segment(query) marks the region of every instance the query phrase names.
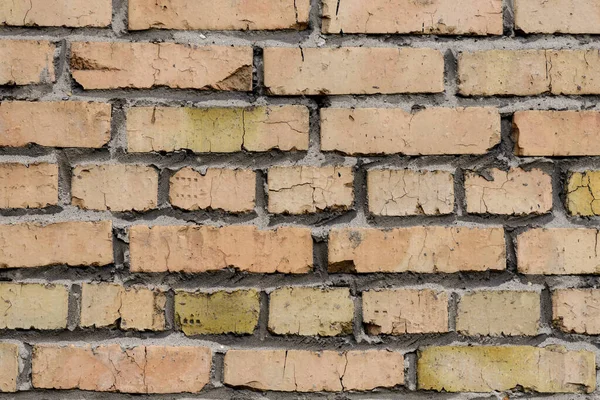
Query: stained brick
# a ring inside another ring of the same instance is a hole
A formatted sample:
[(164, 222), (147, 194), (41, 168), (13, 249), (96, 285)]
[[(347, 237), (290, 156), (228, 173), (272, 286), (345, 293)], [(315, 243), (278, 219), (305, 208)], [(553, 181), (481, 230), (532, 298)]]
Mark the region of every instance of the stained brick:
[(46, 41), (24, 40), (0, 40), (0, 85), (22, 85), (51, 83), (55, 81), (54, 58), (56, 47), (53, 43)]

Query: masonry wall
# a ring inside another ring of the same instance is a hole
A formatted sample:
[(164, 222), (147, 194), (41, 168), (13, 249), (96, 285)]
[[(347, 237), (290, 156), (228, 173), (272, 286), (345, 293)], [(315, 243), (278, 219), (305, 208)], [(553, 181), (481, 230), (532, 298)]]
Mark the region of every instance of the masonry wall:
[(483, 399), (496, 398), (597, 399), (597, 339), (600, 332), (599, 246), (600, 170), (600, 4), (591, 0), (11, 0), (0, 5), (0, 399)]

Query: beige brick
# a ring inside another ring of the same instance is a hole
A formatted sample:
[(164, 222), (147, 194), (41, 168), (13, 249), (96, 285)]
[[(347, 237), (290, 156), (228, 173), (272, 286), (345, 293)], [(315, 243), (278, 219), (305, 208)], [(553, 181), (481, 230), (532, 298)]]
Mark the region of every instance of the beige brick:
[(600, 274), (600, 260), (598, 248), (598, 236), (599, 232), (595, 229), (575, 228), (549, 228), (547, 229), (532, 229), (520, 234), (517, 238), (517, 256), (519, 272), (524, 274), (545, 275), (576, 274)]
[(362, 293), (362, 301), (363, 319), (367, 332), (372, 335), (385, 334), (397, 335), (419, 333), (439, 333), (448, 332), (448, 297), (447, 293), (426, 289), (387, 289), (385, 290), (369, 290)]
[(542, 214), (550, 212), (552, 208), (552, 177), (540, 169), (532, 169), (528, 171), (518, 168), (513, 168), (506, 171), (495, 169), (490, 169), (483, 174), (475, 172), (466, 172), (465, 177), (465, 185), (467, 212), (478, 214), (523, 215), (526, 214)]
[(528, 391), (544, 393), (564, 393), (593, 392), (596, 386), (595, 355), (588, 351), (568, 351), (559, 346), (540, 348), (525, 346), (477, 346), (471, 347), (446, 346), (427, 348), (421, 351), (418, 359), (417, 376), (419, 389), (452, 392), (485, 392), (510, 390), (521, 387)]
[(268, 211), (277, 214), (281, 213), (298, 214), (313, 213), (328, 210), (347, 210), (351, 208), (354, 200), (353, 183), (354, 176), (351, 168), (335, 166), (319, 167), (299, 166), (297, 167), (273, 167), (268, 169)]
[(515, 0), (514, 6), (515, 28), (526, 33), (558, 33), (581, 34), (600, 34), (600, 3), (593, 0)]
[(157, 226), (151, 227), (138, 225), (130, 228), (130, 242), (131, 272), (179, 272), (194, 273), (231, 268), (256, 273), (306, 273), (312, 270), (313, 262), (311, 233), (309, 229), (286, 227), (268, 230), (260, 230), (253, 226), (228, 226), (220, 228), (208, 226)]
[(453, 212), (454, 206), (454, 178), (452, 173), (443, 171), (415, 171), (406, 169), (402, 170), (377, 170), (368, 170), (367, 179), (368, 201), (370, 212), (375, 215), (384, 216), (431, 215), (449, 214)]
[(106, 27), (111, 24), (112, 12), (112, 0), (11, 0), (11, 2), (3, 2), (0, 6), (0, 25), (19, 26), (56, 26), (79, 27)]
[(19, 373), (19, 348), (17, 344), (0, 342), (0, 392), (17, 392), (17, 381)]
[(153, 28), (164, 29), (207, 30), (268, 30), (303, 29), (307, 28), (310, 6), (310, 0), (283, 0), (274, 2), (267, 0), (246, 0), (242, 2), (203, 0), (190, 1), (186, 0), (130, 0), (129, 5), (129, 14), (128, 21), (130, 30), (140, 30)]
[(448, 273), (467, 271), (505, 270), (506, 266), (506, 258), (504, 233), (502, 228), (474, 228), (460, 227), (419, 226), (387, 230), (342, 228), (343, 229), (332, 229), (329, 236), (329, 268), (330, 272), (349, 271), (360, 273), (387, 272)]
[(112, 226), (111, 221), (100, 221), (98, 222), (65, 222), (46, 225), (31, 223), (8, 225), (0, 225), (0, 268), (23, 268), (40, 267), (64, 264), (71, 266), (103, 266), (113, 263)]
[(293, 287), (285, 287), (274, 290), (269, 297), (269, 313), (268, 328), (273, 334), (288, 335), (311, 335), (328, 336), (347, 335), (352, 333), (353, 326), (354, 304), (348, 288), (336, 288), (328, 289)]
[(540, 294), (535, 292), (513, 291), (478, 291), (462, 295), (458, 307), (456, 326), (456, 330), (466, 335), (515, 336), (527, 335), (534, 336), (538, 334), (540, 318)]
[(175, 319), (185, 335), (220, 334), (232, 333), (237, 334), (252, 334), (257, 326), (260, 312), (260, 293), (255, 290), (238, 290), (230, 292), (222, 291), (211, 293), (191, 293), (178, 290), (175, 295)]
[(56, 47), (53, 43), (47, 41), (22, 40), (0, 40), (0, 85), (24, 85), (50, 83), (55, 81), (54, 58)]
[(120, 285), (106, 283), (96, 284), (84, 283), (82, 287), (81, 300), (81, 311), (80, 326), (85, 327), (95, 327), (100, 328), (118, 325), (122, 329), (160, 331), (165, 329), (165, 312), (166, 296), (164, 292), (138, 287), (126, 288)]
[(224, 383), (231, 386), (239, 386), (262, 390), (308, 392), (334, 392), (354, 390), (365, 391), (380, 387), (393, 387), (404, 383), (404, 361), (402, 353), (384, 350), (350, 351), (344, 353), (335, 351), (324, 351), (318, 352), (298, 350), (229, 350), (225, 356)]
[(58, 204), (58, 167), (56, 164), (38, 163), (28, 165), (15, 163), (5, 163), (0, 165), (0, 208), (42, 208)]
[(553, 292), (552, 297), (553, 319), (554, 324), (560, 329), (565, 332), (582, 334), (595, 335), (600, 334), (600, 290), (594, 289), (558, 289)]
[(32, 373), (33, 387), (43, 389), (76, 389), (103, 392), (144, 393), (197, 393), (209, 382), (211, 367), (211, 350), (204, 347), (178, 346), (138, 346), (127, 348), (114, 344), (92, 346), (88, 344), (83, 346), (35, 345), (33, 350)]
[(147, 211), (157, 207), (158, 185), (158, 172), (152, 167), (137, 165), (85, 165), (77, 166), (73, 169), (72, 184), (72, 204), (84, 209), (119, 211)]
[(372, 48), (364, 47), (322, 48), (275, 47), (264, 49), (264, 63), (265, 85), (270, 93), (274, 95), (368, 94), (417, 93), (438, 93), (444, 91), (444, 60), (442, 54), (435, 49), (403, 48)]
[(591, 216), (600, 215), (600, 171), (573, 172), (568, 179), (567, 190), (566, 207), (571, 215)]
[(68, 301), (68, 289), (61, 285), (51, 285), (20, 283), (0, 283), (0, 296), (1, 302), (4, 306), (4, 310), (0, 314), (0, 329), (40, 329), (44, 330), (63, 329), (67, 327)]
[(186, 167), (176, 172), (170, 179), (169, 200), (172, 205), (179, 208), (192, 211), (202, 209), (223, 210), (229, 212), (249, 212), (254, 210), (256, 189), (256, 173), (250, 170), (219, 169), (215, 168), (208, 169), (204, 175), (190, 168)]
[(503, 33), (502, 0), (481, 1), (477, 0), (448, 0), (426, 1), (386, 0), (372, 0), (367, 2), (360, 0), (346, 0), (342, 2), (335, 0), (323, 0), (323, 33), (399, 33), (455, 35), (499, 35)]
[(551, 78), (551, 90), (552, 94), (561, 95), (579, 95), (600, 94), (600, 52), (596, 49), (592, 50), (557, 50), (547, 51), (549, 73)]
[(473, 107), (469, 108), (431, 108), (413, 112), (407, 112), (401, 109), (371, 108), (346, 109), (342, 108), (321, 108), (321, 150), (326, 151), (338, 151), (348, 154), (393, 154), (400, 153), (408, 155), (480, 154), (484, 154), (500, 143), (500, 115), (496, 109)]
[(271, 106), (269, 107), (241, 108), (213, 108), (203, 109), (191, 108), (137, 107), (127, 110), (127, 132), (129, 152), (173, 151), (187, 149), (200, 153), (226, 153), (243, 151), (261, 152), (277, 149), (284, 151), (295, 150), (307, 150), (309, 138), (309, 112), (305, 106)]
[(0, 146), (23, 147), (30, 143), (51, 147), (83, 147), (100, 148), (107, 144), (110, 139), (111, 133), (110, 127), (111, 121), (111, 105), (107, 103), (80, 102), (76, 101), (62, 102), (43, 102), (10, 101), (0, 103)]
[(145, 88), (164, 86), (172, 88), (207, 90), (242, 91), (252, 91), (253, 52), (251, 47), (205, 46), (186, 45), (173, 43), (157, 43), (137, 42), (133, 43), (117, 42), (74, 42), (71, 46), (71, 55), (70, 64), (74, 80), (86, 89)]
[(516, 112), (513, 119), (513, 128), (515, 139), (515, 151), (517, 155), (526, 156), (575, 156), (600, 155), (600, 142), (596, 140), (600, 132), (600, 112), (594, 111), (537, 111), (531, 110)]

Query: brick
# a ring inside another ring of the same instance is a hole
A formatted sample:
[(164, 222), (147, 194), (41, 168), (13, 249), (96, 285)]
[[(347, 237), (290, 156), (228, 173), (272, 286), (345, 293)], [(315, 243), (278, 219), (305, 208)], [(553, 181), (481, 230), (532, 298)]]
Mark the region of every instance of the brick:
[(44, 330), (63, 329), (67, 327), (68, 302), (68, 289), (61, 285), (51, 285), (20, 283), (0, 283), (0, 298), (6, 307), (0, 315), (0, 329), (37, 329)]
[(582, 334), (595, 335), (600, 334), (600, 290), (594, 289), (559, 289), (552, 292), (553, 324), (564, 332)]
[(17, 344), (0, 342), (0, 392), (17, 392), (17, 381), (19, 373), (19, 348)]
[(252, 91), (253, 52), (251, 47), (203, 46), (186, 45), (171, 43), (156, 43), (138, 42), (134, 43), (114, 42), (74, 42), (71, 46), (70, 64), (74, 80), (86, 89), (149, 88), (164, 86), (172, 88), (207, 90), (238, 91)]
[(298, 214), (313, 213), (328, 210), (347, 210), (351, 208), (354, 200), (353, 185), (354, 176), (351, 168), (335, 166), (319, 167), (299, 166), (297, 167), (273, 167), (268, 169), (268, 211), (277, 214), (281, 213)]
[(295, 150), (307, 150), (309, 138), (309, 112), (305, 106), (272, 106), (268, 107), (240, 108), (210, 108), (206, 109), (190, 108), (140, 107), (130, 108), (127, 112), (128, 152), (174, 151), (184, 149), (200, 153), (226, 153), (243, 151), (262, 152), (277, 149), (284, 151)]
[(111, 0), (78, 0), (74, 1), (64, 0), (16, 0), (9, 2), (3, 2), (0, 6), (0, 25), (19, 26), (55, 26), (78, 27), (106, 27), (111, 24), (112, 12), (112, 5)]
[(80, 102), (76, 101), (62, 102), (43, 102), (9, 101), (0, 103), (0, 146), (22, 147), (32, 143), (49, 147), (75, 147), (100, 148), (107, 144), (111, 136), (111, 105), (106, 103)]
[(384, 290), (369, 290), (362, 293), (362, 301), (363, 319), (367, 332), (372, 335), (385, 334), (395, 335), (421, 333), (441, 333), (448, 332), (448, 304), (449, 298), (447, 293), (426, 289), (419, 290), (415, 289), (388, 289)]
[(230, 292), (222, 291), (211, 293), (191, 293), (178, 290), (175, 295), (175, 320), (185, 335), (220, 334), (232, 333), (237, 334), (252, 334), (257, 327), (260, 310), (260, 293), (255, 290), (238, 290)]
[(269, 313), (268, 328), (272, 333), (282, 335), (311, 335), (328, 336), (347, 335), (352, 333), (353, 327), (354, 305), (348, 288), (336, 288), (328, 289), (293, 287), (285, 287), (274, 290), (269, 296)]
[(404, 383), (404, 362), (403, 355), (397, 352), (376, 350), (339, 352), (335, 351), (322, 351), (318, 352), (298, 350), (229, 350), (225, 355), (224, 384), (232, 386), (238, 386), (262, 390), (308, 392), (335, 392), (351, 390), (362, 391), (369, 390), (379, 387), (393, 387)]
[(130, 30), (140, 30), (153, 28), (164, 29), (205, 30), (266, 30), (305, 29), (308, 25), (308, 19), (310, 7), (310, 0), (285, 0), (274, 2), (267, 0), (247, 0), (243, 2), (217, 2), (210, 0), (197, 0), (193, 1), (183, 0), (163, 0), (159, 1), (151, 0), (130, 0), (128, 21)]
[(0, 85), (22, 85), (50, 83), (55, 82), (54, 57), (56, 46), (52, 43), (48, 41), (22, 40), (0, 40)]
[(88, 344), (83, 346), (35, 345), (33, 350), (32, 373), (33, 387), (43, 389), (76, 389), (103, 392), (142, 393), (197, 393), (209, 382), (211, 367), (211, 350), (205, 347), (179, 346), (139, 346), (124, 348), (117, 344), (92, 346)]
[(228, 226), (220, 228), (208, 226), (157, 226), (151, 227), (138, 225), (130, 228), (130, 242), (131, 272), (176, 272), (197, 273), (228, 268), (257, 273), (306, 273), (312, 270), (313, 262), (311, 233), (309, 229), (285, 227), (272, 230), (260, 230), (253, 226)]
[(387, 230), (342, 228), (343, 229), (332, 229), (329, 236), (329, 272), (348, 271), (360, 273), (391, 272), (446, 273), (469, 271), (504, 270), (506, 266), (504, 233), (502, 228), (474, 228), (460, 227), (419, 226)]
[(107, 165), (82, 165), (74, 167), (72, 175), (72, 204), (80, 208), (98, 210), (108, 210), (116, 212), (129, 211), (147, 211), (157, 207), (158, 199), (158, 173), (155, 168), (141, 165)]
[(367, 171), (367, 179), (368, 201), (370, 214), (384, 216), (433, 215), (451, 214), (454, 209), (454, 177), (452, 173), (443, 171), (388, 170), (375, 169)]
[(515, 28), (526, 33), (556, 33), (579, 34), (600, 34), (600, 4), (594, 1), (564, 0), (516, 0), (514, 4)]
[(559, 346), (540, 348), (525, 346), (476, 346), (472, 347), (445, 346), (427, 348), (419, 352), (417, 375), (419, 389), (452, 392), (486, 392), (511, 390), (521, 386), (527, 391), (543, 393), (565, 393), (592, 392), (596, 385), (595, 357), (593, 353), (588, 351), (569, 351)]
[(112, 223), (108, 221), (100, 221), (98, 222), (66, 222), (44, 225), (33, 223), (28, 223), (9, 225), (0, 225), (0, 268), (23, 268), (40, 267), (64, 264), (71, 266), (103, 266), (113, 263), (112, 230)]
[(600, 171), (587, 171), (583, 172), (575, 172), (570, 175), (567, 186), (566, 205), (568, 210), (571, 215), (590, 216), (600, 215)]
[(539, 169), (532, 169), (528, 171), (518, 168), (512, 168), (507, 171), (496, 169), (491, 169), (482, 173), (470, 171), (465, 174), (465, 185), (467, 212), (478, 214), (523, 215), (528, 214), (544, 214), (550, 212), (552, 208), (552, 179), (550, 175)]
[(534, 336), (538, 334), (540, 319), (540, 294), (535, 292), (515, 291), (478, 291), (462, 295), (458, 304), (458, 308), (456, 324), (456, 330), (465, 335), (514, 336)]
[(237, 213), (253, 211), (255, 205), (256, 183), (256, 172), (249, 170), (239, 170), (210, 168), (203, 174), (187, 167), (178, 171), (170, 178), (169, 201), (175, 207), (193, 211), (202, 209), (221, 210)]
[(476, 0), (457, 0), (421, 1), (408, 2), (404, 0), (373, 0), (366, 2), (359, 0), (346, 0), (342, 3), (335, 0), (323, 0), (323, 33), (398, 33), (454, 35), (499, 35), (503, 34), (502, 5), (502, 0), (494, 0), (483, 2)]
[(326, 151), (338, 151), (349, 155), (367, 154), (443, 155), (448, 154), (484, 154), (500, 143), (500, 115), (495, 108), (432, 108), (411, 112), (407, 112), (401, 109), (369, 108), (346, 109), (342, 108), (321, 108), (321, 150)]
[(264, 63), (265, 85), (270, 94), (277, 95), (369, 94), (418, 93), (439, 93), (444, 91), (444, 62), (442, 54), (435, 49), (403, 48), (373, 48), (363, 47), (327, 48), (294, 48), (273, 47), (264, 49)]
[(2, 195), (0, 198), (0, 208), (42, 208), (53, 205), (57, 205), (58, 201), (58, 168), (57, 164), (42, 163), (28, 164), (30, 165), (15, 163), (2, 163), (0, 166), (0, 192)]
[(518, 271), (524, 274), (543, 275), (578, 274), (600, 274), (600, 257), (598, 257), (598, 233), (597, 229), (573, 228), (549, 228), (547, 229), (532, 229), (520, 234), (517, 238), (517, 249)]
[(101, 328), (113, 326), (117, 326), (125, 330), (138, 330), (161, 331), (165, 329), (165, 315), (166, 293), (141, 287), (134, 287), (126, 288), (120, 285), (105, 283), (97, 284), (83, 283), (81, 297), (81, 311), (80, 326)]

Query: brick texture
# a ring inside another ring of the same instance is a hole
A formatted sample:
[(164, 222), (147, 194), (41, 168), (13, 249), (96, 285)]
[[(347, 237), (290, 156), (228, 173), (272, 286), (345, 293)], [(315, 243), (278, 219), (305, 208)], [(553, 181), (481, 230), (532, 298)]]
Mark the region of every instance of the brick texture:
[(581, 334), (595, 335), (600, 334), (600, 291), (595, 289), (560, 289), (552, 292), (552, 301), (553, 319), (554, 325), (565, 332), (571, 332)]
[(111, 24), (112, 10), (112, 5), (111, 0), (79, 0), (75, 1), (63, 0), (16, 0), (9, 2), (3, 2), (0, 6), (0, 25), (19, 26), (56, 26), (79, 27), (106, 27)]
[(17, 344), (0, 342), (0, 392), (17, 392), (17, 381), (19, 373), (19, 348)]
[(15, 163), (0, 164), (0, 195), (0, 208), (42, 208), (57, 204), (58, 200), (58, 165), (46, 163), (32, 164), (28, 165)]
[(515, 28), (526, 33), (556, 33), (579, 34), (596, 34), (600, 33), (600, 4), (594, 1), (560, 0), (544, 1), (546, 0), (516, 0), (514, 4), (515, 20)]
[(61, 285), (50, 285), (19, 283), (0, 283), (0, 298), (7, 307), (0, 315), (0, 329), (31, 329), (52, 330), (65, 329), (67, 325), (68, 303), (68, 291), (66, 287)]
[(586, 171), (584, 172), (576, 172), (571, 174), (568, 180), (567, 187), (567, 193), (566, 206), (569, 213), (573, 215), (592, 216), (600, 214), (600, 203), (595, 199), (600, 198), (600, 171)]
[(54, 59), (56, 48), (54, 44), (48, 41), (20, 40), (0, 40), (0, 85), (23, 85), (51, 83), (55, 81)]

